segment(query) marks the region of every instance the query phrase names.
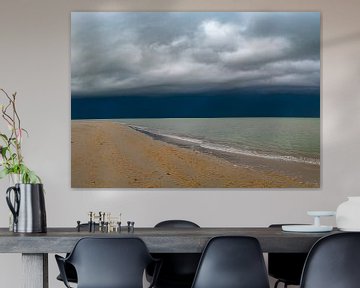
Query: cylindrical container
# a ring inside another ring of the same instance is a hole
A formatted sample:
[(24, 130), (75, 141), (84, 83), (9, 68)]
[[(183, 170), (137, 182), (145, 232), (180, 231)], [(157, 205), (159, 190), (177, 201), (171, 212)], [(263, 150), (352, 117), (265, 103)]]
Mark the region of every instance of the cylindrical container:
[(348, 200), (340, 204), (337, 209), (336, 214), (336, 223), (338, 228), (343, 231), (360, 231), (360, 196), (355, 196), (357, 197), (348, 197)]
[[(45, 203), (44, 193), (42, 184), (16, 184), (16, 185), (7, 189), (6, 195), (6, 199), (9, 207), (14, 217), (13, 222), (13, 232), (32, 233), (38, 233), (47, 232)], [(12, 191), (14, 194), (12, 203), (11, 199), (11, 195)]]

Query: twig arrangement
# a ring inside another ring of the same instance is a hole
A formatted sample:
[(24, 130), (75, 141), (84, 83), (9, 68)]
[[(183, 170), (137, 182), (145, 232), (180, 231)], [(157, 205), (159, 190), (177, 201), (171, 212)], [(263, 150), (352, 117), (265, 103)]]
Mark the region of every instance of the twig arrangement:
[(4, 133), (0, 132), (0, 139), (3, 145), (0, 145), (0, 164), (3, 168), (0, 172), (0, 179), (10, 174), (15, 174), (20, 175), (20, 181), (23, 183), (40, 183), (41, 179), (25, 165), (21, 150), (22, 140), (25, 133), (28, 137), (28, 132), (23, 128), (21, 126), (21, 121), (16, 108), (16, 92), (10, 95), (3, 89), (0, 88), (0, 92), (4, 95), (7, 101), (7, 105), (0, 105), (2, 118), (4, 119), (8, 127), (9, 131), (8, 136)]

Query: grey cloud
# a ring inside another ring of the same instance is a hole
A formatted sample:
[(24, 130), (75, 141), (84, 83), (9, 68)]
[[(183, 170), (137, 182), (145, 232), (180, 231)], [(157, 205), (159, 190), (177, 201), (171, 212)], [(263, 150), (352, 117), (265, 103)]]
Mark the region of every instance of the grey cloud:
[(72, 93), (84, 95), (114, 93), (119, 95), (146, 91), (152, 94), (173, 91), (197, 91), (203, 89), (218, 89), (260, 85), (289, 85), (318, 86), (320, 81), (319, 30), (319, 14), (311, 13), (193, 13), (72, 13), (71, 61), (72, 73)]
[(316, 12), (290, 12), (286, 13), (278, 12), (274, 12), (270, 13), (260, 13), (258, 17), (254, 18), (249, 22), (249, 26), (247, 30), (248, 35), (256, 35), (259, 37), (264, 37), (268, 35), (285, 37), (293, 42), (293, 49), (289, 55), (294, 58), (297, 57), (301, 58), (305, 55), (314, 59), (319, 59), (320, 43), (320, 13)]

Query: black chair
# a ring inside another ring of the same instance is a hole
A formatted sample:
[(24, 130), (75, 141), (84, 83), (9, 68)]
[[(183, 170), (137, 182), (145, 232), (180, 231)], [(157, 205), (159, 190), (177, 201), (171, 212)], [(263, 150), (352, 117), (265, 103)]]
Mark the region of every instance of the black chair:
[(221, 236), (210, 239), (202, 255), (192, 288), (269, 288), (269, 285), (266, 268), (260, 245), (256, 238), (244, 236)]
[[(157, 253), (152, 255), (158, 259), (161, 259), (162, 263), (162, 266), (155, 284), (155, 288), (190, 288), (192, 284), (201, 255), (202, 254), (192, 253)], [(155, 228), (161, 229), (164, 228), (200, 228), (198, 225), (190, 221), (184, 220), (167, 220), (159, 223), (155, 225)], [(150, 281), (153, 275), (153, 268), (151, 265), (147, 270), (147, 279)]]
[(307, 259), (305, 265), (301, 281), (301, 288), (356, 288), (360, 287), (360, 233), (356, 232), (350, 232), (346, 233), (333, 234), (322, 238), (316, 242), (310, 251)]
[[(68, 282), (75, 283), (77, 283), (77, 274), (75, 269), (73, 265), (67, 262), (64, 262), (64, 272), (66, 276)], [(64, 281), (62, 277), (60, 273), (56, 278), (58, 280), (64, 282)], [(67, 258), (69, 254), (67, 254), (66, 256)]]
[[(66, 259), (56, 254), (55, 256), (60, 272), (61, 276), (66, 287), (70, 287), (65, 270), (65, 263), (69, 263), (75, 267), (77, 274), (78, 288), (91, 288), (95, 287), (108, 288), (143, 288), (143, 274), (146, 267), (151, 263), (157, 261), (151, 257), (145, 244), (140, 238), (104, 238), (83, 238), (78, 241), (70, 255)], [(158, 272), (159, 265), (157, 265), (154, 273), (156, 281), (156, 276)], [(153, 287), (152, 283), (149, 287)]]
[[(301, 276), (304, 265), (307, 255), (307, 253), (268, 253), (268, 274), (277, 280), (273, 288), (277, 288), (280, 283), (283, 283), (285, 288), (289, 285), (300, 285)], [(268, 227), (273, 228), (279, 228), (283, 225), (288, 225), (286, 224), (273, 224)]]
[[(68, 282), (75, 283), (77, 283), (77, 274), (75, 269), (74, 266), (69, 263), (65, 262), (64, 265), (65, 269), (65, 273), (67, 277)], [(89, 229), (89, 224), (87, 223), (84, 223), (80, 224), (80, 229)], [(63, 282), (63, 280), (61, 274), (59, 274), (56, 279)], [(99, 228), (99, 224), (97, 223), (95, 223), (95, 229), (97, 229)], [(69, 253), (67, 253), (66, 256), (67, 258), (69, 255)]]
[(193, 222), (186, 220), (166, 220), (156, 224), (154, 227), (157, 228), (200, 228), (200, 226)]

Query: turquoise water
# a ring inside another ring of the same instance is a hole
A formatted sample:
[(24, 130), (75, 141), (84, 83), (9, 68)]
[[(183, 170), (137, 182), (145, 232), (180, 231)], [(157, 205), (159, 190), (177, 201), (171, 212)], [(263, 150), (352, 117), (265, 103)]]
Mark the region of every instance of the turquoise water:
[(116, 121), (130, 125), (138, 130), (190, 143), (206, 149), (222, 151), (230, 153), (249, 155), (253, 156), (316, 164), (320, 164), (320, 118), (169, 118), (167, 119), (120, 119)]

